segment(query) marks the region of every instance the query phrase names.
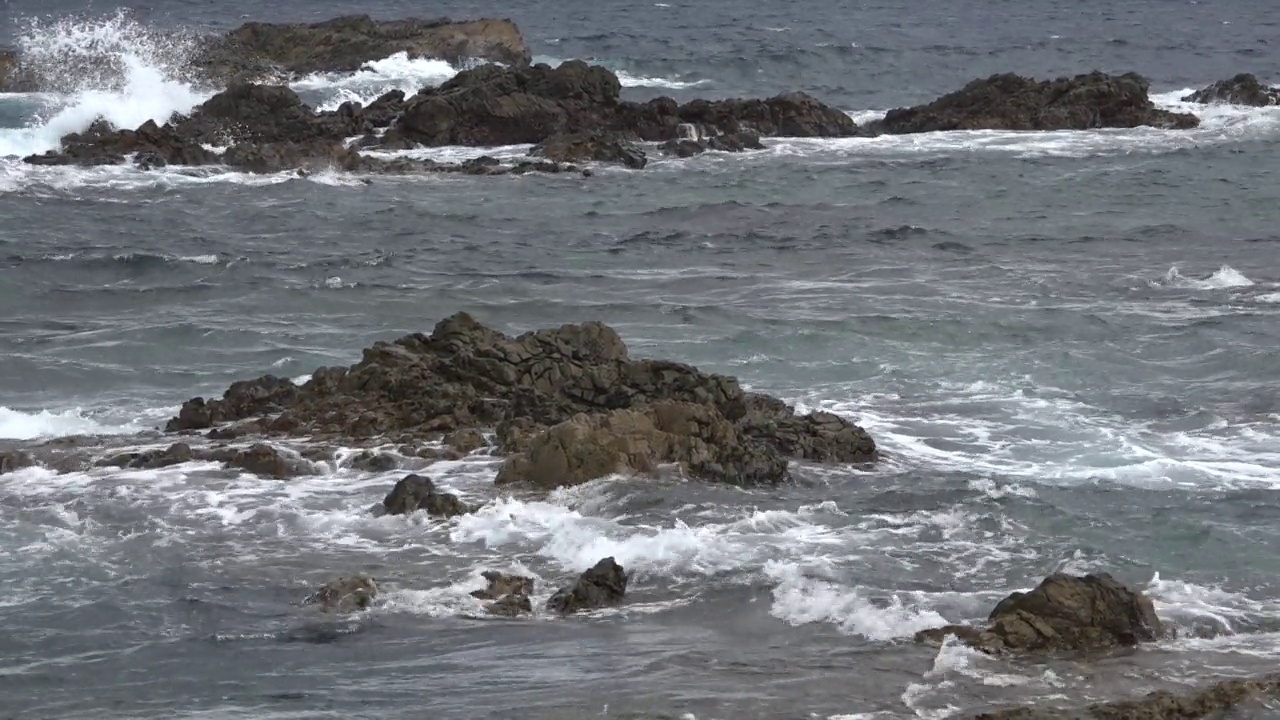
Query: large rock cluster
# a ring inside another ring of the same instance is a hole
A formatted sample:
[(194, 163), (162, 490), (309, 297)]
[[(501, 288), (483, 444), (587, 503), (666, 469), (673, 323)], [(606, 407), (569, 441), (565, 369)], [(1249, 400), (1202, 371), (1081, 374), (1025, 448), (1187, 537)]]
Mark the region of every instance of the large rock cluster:
[(1280, 105), (1280, 89), (1261, 83), (1254, 74), (1241, 73), (1229, 79), (1217, 82), (1182, 98), (1183, 102), (1191, 102), (1205, 104), (1219, 103), (1260, 107)]
[(876, 444), (865, 431), (841, 417), (825, 413), (799, 414), (778, 399), (742, 391), (736, 380), (671, 361), (631, 359), (618, 333), (602, 323), (592, 322), (508, 337), (461, 313), (442, 320), (430, 335), (414, 334), (367, 348), (361, 361), (350, 367), (321, 368), (303, 386), (272, 376), (234, 383), (219, 399), (190, 399), (166, 426), (172, 432), (204, 430), (228, 423), (265, 435), (331, 438), (347, 441), (413, 441), (463, 429), (496, 428), (508, 460), (499, 479), (503, 482), (525, 481), (544, 488), (577, 483), (617, 472), (650, 474), (662, 463), (676, 463), (690, 476), (738, 484), (774, 483), (787, 478), (787, 457), (827, 463), (864, 463), (876, 459)]

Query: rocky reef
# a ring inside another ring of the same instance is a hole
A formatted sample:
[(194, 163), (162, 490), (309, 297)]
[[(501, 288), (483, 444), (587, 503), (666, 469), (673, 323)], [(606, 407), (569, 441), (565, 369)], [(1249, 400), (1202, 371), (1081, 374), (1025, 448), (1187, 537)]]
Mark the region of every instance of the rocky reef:
[(1182, 98), (1182, 102), (1191, 102), (1205, 104), (1218, 103), (1259, 107), (1280, 105), (1280, 88), (1263, 85), (1254, 74), (1243, 73), (1226, 80), (1222, 80)]
[[(526, 483), (543, 489), (575, 484), (614, 473), (653, 475), (662, 464), (675, 464), (690, 477), (742, 485), (771, 484), (788, 479), (787, 457), (823, 463), (869, 463), (877, 458), (876, 444), (865, 431), (842, 417), (825, 413), (800, 414), (778, 399), (743, 391), (734, 378), (702, 372), (690, 366), (664, 360), (633, 360), (615, 330), (597, 321), (508, 337), (460, 313), (439, 322), (430, 335), (414, 334), (367, 348), (361, 361), (349, 367), (320, 368), (303, 386), (272, 376), (234, 383), (220, 398), (192, 398), (166, 426), (167, 432), (239, 436), (298, 437), (354, 443), (405, 443), (438, 438), (447, 433), (466, 446), (479, 447), (478, 430), (493, 428), (508, 458), (499, 475), (499, 483)], [(387, 512), (410, 512), (426, 503), (435, 506), (433, 486), (411, 477), (384, 502)]]
[(883, 120), (869, 124), (866, 130), (875, 133), (901, 134), (961, 130), (1013, 130), (1026, 131), (1081, 130), (1146, 126), (1168, 129), (1186, 129), (1196, 127), (1200, 121), (1193, 115), (1157, 109), (1148, 96), (1149, 82), (1133, 72), (1118, 76), (1095, 72), (1069, 78), (1041, 81), (1009, 73), (976, 80), (959, 90), (928, 104), (889, 111)]

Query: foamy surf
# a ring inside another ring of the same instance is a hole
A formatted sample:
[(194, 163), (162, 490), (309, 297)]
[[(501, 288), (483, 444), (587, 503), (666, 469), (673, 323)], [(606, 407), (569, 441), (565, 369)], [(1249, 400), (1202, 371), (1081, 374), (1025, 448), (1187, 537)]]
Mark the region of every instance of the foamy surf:
[(0, 439), (23, 440), (45, 439), (78, 435), (125, 435), (137, 433), (145, 429), (145, 425), (134, 422), (122, 424), (108, 424), (94, 418), (78, 408), (56, 411), (42, 410), (33, 412), (16, 410), (0, 405)]
[(1231, 266), (1223, 265), (1218, 270), (1203, 278), (1188, 277), (1182, 274), (1177, 266), (1171, 267), (1159, 281), (1153, 281), (1152, 285), (1201, 290), (1211, 290), (1247, 287), (1254, 285), (1253, 281)]
[(291, 87), (306, 99), (314, 96), (317, 110), (335, 110), (344, 102), (353, 101), (367, 104), (390, 91), (399, 90), (410, 96), (425, 88), (436, 87), (455, 76), (460, 69), (443, 60), (426, 58), (409, 58), (407, 53), (402, 52), (383, 59), (367, 62), (356, 73), (318, 73), (291, 83)]

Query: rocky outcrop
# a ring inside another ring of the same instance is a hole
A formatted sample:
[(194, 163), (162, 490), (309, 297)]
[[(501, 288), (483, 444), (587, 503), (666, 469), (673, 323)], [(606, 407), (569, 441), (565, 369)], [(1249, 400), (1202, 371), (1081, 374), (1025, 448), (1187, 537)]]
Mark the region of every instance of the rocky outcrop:
[(275, 77), (294, 77), (319, 72), (354, 72), (368, 62), (405, 52), (409, 58), (439, 58), (455, 65), (477, 60), (524, 66), (530, 62), (530, 51), (516, 25), (509, 20), (489, 19), (456, 22), (448, 19), (375, 21), (366, 15), (340, 17), (321, 22), (306, 24), (247, 23), (220, 37), (202, 39), (191, 63), (198, 75), (214, 81), (251, 80)]
[(368, 609), (379, 592), (374, 578), (361, 574), (348, 578), (338, 578), (329, 582), (303, 600), (303, 605), (317, 605), (319, 610), (326, 613), (346, 614)]
[(1272, 675), (1259, 678), (1224, 680), (1202, 690), (1177, 694), (1166, 691), (1153, 692), (1143, 698), (1094, 704), (1084, 709), (1064, 709), (1041, 707), (1019, 708), (979, 714), (975, 720), (1178, 720), (1194, 720), (1205, 718), (1239, 717), (1243, 718), (1270, 717), (1274, 711), (1263, 706), (1263, 701), (1270, 701), (1272, 709), (1276, 699), (1280, 698), (1280, 675)]
[(1194, 115), (1170, 112), (1156, 108), (1148, 96), (1149, 82), (1134, 73), (1117, 76), (1095, 72), (1070, 78), (1040, 81), (1009, 73), (973, 81), (960, 90), (926, 105), (892, 110), (883, 119), (864, 128), (865, 132), (898, 134), (963, 130), (1018, 130), (1025, 131), (1080, 130), (1145, 126), (1169, 129), (1185, 129), (1197, 126), (1199, 121)]
[(811, 136), (848, 136), (857, 133), (857, 125), (845, 114), (799, 92), (764, 100), (693, 101), (682, 106), (667, 97), (641, 104), (621, 101), (618, 77), (604, 68), (573, 60), (554, 68), (544, 64), (514, 68), (485, 66), (462, 72), (438, 88), (426, 89), (407, 101), (405, 111), (388, 132), (387, 139), (394, 144), (447, 145), (506, 145), (542, 142), (554, 136), (587, 133), (625, 133), (645, 141), (659, 142), (677, 139), (679, 126), (693, 123), (703, 135), (721, 135), (751, 130), (766, 135)]
[(391, 515), (410, 514), (421, 509), (429, 515), (446, 518), (473, 512), (475, 508), (460, 500), (456, 495), (439, 492), (432, 481), (428, 478), (417, 474), (410, 474), (398, 481), (382, 502), (385, 513)]
[(625, 596), (628, 580), (628, 576), (622, 567), (615, 562), (614, 558), (610, 557), (602, 560), (582, 574), (573, 585), (558, 590), (548, 601), (547, 606), (550, 611), (566, 615), (577, 612), (615, 606), (621, 603)]
[(1280, 88), (1264, 85), (1253, 74), (1241, 73), (1228, 80), (1220, 81), (1182, 98), (1182, 102), (1190, 102), (1206, 104), (1217, 103), (1261, 107), (1280, 105)]
[(541, 433), (530, 442), (528, 451), (508, 457), (497, 476), (497, 483), (526, 482), (543, 489), (576, 485), (614, 473), (655, 475), (659, 463), (678, 463), (690, 475), (701, 479), (746, 485), (778, 483), (787, 477), (787, 463), (773, 446), (745, 435), (712, 406), (666, 401), (638, 407), (597, 414), (580, 414)]
[(948, 635), (953, 635), (966, 644), (986, 652), (1014, 651), (1040, 653), (1086, 652), (1133, 646), (1141, 642), (1155, 640), (1163, 635), (1164, 629), (1149, 598), (1126, 588), (1105, 573), (1078, 577), (1061, 574), (1050, 575), (1029, 593), (1015, 592), (1000, 602), (991, 613), (986, 627), (950, 626), (923, 631), (916, 635), (916, 641), (939, 643)]
[[(319, 368), (303, 386), (272, 376), (234, 383), (219, 399), (190, 399), (165, 428), (172, 433), (201, 430), (225, 423), (254, 422), (265, 434), (405, 442), (407, 437), (429, 440), (460, 429), (496, 428), (506, 453), (528, 450), (544, 432), (581, 414), (601, 416), (548, 432), (539, 442), (538, 460), (528, 455), (529, 469), (509, 469), (506, 476), (542, 483), (541, 458), (566, 437), (592, 433), (612, 454), (609, 462), (563, 457), (589, 475), (604, 467), (645, 468), (644, 457), (686, 463), (694, 475), (740, 483), (773, 482), (786, 476), (782, 455), (819, 462), (860, 463), (876, 460), (876, 445), (865, 431), (841, 417), (824, 413), (800, 415), (780, 400), (743, 392), (735, 379), (669, 361), (631, 359), (618, 333), (602, 323), (592, 322), (508, 337), (461, 313), (440, 321), (430, 335), (413, 334), (366, 349), (362, 360), (351, 367)], [(607, 438), (610, 432), (624, 436), (619, 446)], [(610, 414), (636, 408), (635, 415)]]
[(531, 155), (546, 157), (551, 160), (564, 163), (601, 162), (619, 164), (632, 169), (643, 169), (647, 163), (647, 158), (644, 152), (632, 142), (618, 134), (581, 132), (554, 135), (544, 140), (530, 151)]
[(522, 576), (505, 574), (494, 571), (485, 571), (482, 575), (487, 582), (486, 588), (472, 592), (471, 595), (477, 599), (494, 601), (485, 605), (486, 611), (495, 616), (511, 617), (532, 612), (531, 596), (534, 591), (534, 582), (532, 578)]
[(106, 467), (115, 467), (133, 469), (158, 469), (192, 461), (196, 458), (192, 448), (187, 443), (176, 443), (166, 448), (142, 452), (131, 452), (121, 453), (100, 461), (96, 465)]

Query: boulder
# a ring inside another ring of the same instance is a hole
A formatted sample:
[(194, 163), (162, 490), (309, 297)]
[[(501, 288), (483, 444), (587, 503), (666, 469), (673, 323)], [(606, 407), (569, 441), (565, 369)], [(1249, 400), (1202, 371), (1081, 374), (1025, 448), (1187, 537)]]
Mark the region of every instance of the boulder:
[(289, 452), (265, 443), (257, 443), (245, 449), (237, 450), (232, 455), (225, 452), (215, 455), (215, 459), (221, 459), (227, 467), (241, 469), (257, 476), (279, 479), (287, 479), (299, 476), (313, 474), (313, 469), (307, 461)]
[(0, 475), (12, 472), (36, 465), (34, 459), (26, 452), (19, 450), (0, 451)]
[(581, 611), (604, 608), (620, 604), (625, 596), (628, 578), (623, 568), (615, 562), (614, 558), (610, 557), (601, 560), (593, 567), (582, 574), (573, 585), (560, 589), (547, 601), (548, 610), (565, 615)]
[(645, 153), (634, 144), (618, 134), (606, 133), (579, 132), (557, 134), (546, 139), (530, 151), (531, 155), (541, 156), (562, 163), (599, 162), (620, 164), (632, 169), (643, 169), (648, 162)]
[(1220, 81), (1182, 98), (1182, 102), (1190, 102), (1206, 104), (1217, 103), (1262, 107), (1280, 105), (1280, 88), (1264, 85), (1253, 74), (1241, 73), (1228, 80)]
[(487, 582), (487, 588), (471, 592), (472, 596), (478, 599), (495, 601), (485, 605), (486, 611), (493, 615), (511, 617), (532, 612), (531, 596), (534, 590), (534, 582), (532, 578), (522, 576), (505, 574), (494, 571), (484, 571), (483, 576)]
[(374, 579), (366, 575), (361, 574), (348, 578), (338, 578), (327, 583), (302, 601), (304, 605), (318, 605), (321, 612), (344, 614), (367, 609), (376, 597), (378, 590)]
[(580, 414), (547, 430), (532, 440), (527, 451), (507, 458), (499, 472), (496, 483), (526, 482), (542, 489), (576, 485), (615, 473), (653, 475), (661, 463), (679, 463), (688, 474), (701, 479), (744, 485), (780, 482), (788, 477), (786, 461), (770, 446), (744, 435), (713, 406), (671, 401), (595, 414)]
[(1096, 720), (1185, 720), (1234, 717), (1245, 718), (1271, 717), (1275, 712), (1263, 703), (1270, 700), (1273, 709), (1275, 700), (1280, 697), (1280, 675), (1270, 675), (1258, 678), (1225, 680), (1203, 689), (1187, 693), (1153, 692), (1140, 699), (1097, 703), (1082, 710), (1038, 706), (981, 713), (974, 720), (1080, 720), (1084, 718)]
[(898, 134), (963, 130), (1012, 130), (1029, 131), (1078, 130), (1148, 126), (1169, 129), (1195, 128), (1199, 122), (1196, 116), (1157, 109), (1148, 96), (1149, 83), (1134, 73), (1117, 76), (1094, 72), (1089, 74), (1047, 81), (1039, 81), (1009, 73), (973, 81), (960, 90), (926, 105), (891, 110), (884, 119), (865, 128), (865, 132)]
[(418, 510), (424, 510), (429, 515), (448, 518), (472, 512), (476, 508), (461, 501), (456, 495), (438, 492), (430, 478), (415, 474), (411, 474), (399, 480), (384, 499), (382, 505), (388, 515), (410, 514)]
[(192, 449), (187, 443), (175, 443), (167, 448), (160, 450), (155, 450), (144, 452), (131, 452), (121, 453), (95, 463), (99, 467), (114, 467), (134, 469), (158, 469), (192, 461), (196, 458)]
[(489, 445), (481, 432), (473, 428), (465, 428), (453, 432), (445, 436), (444, 443), (460, 455), (464, 456)]
[(410, 19), (379, 22), (363, 14), (307, 24), (247, 23), (218, 38), (205, 39), (191, 63), (201, 74), (216, 81), (234, 78), (257, 79), (273, 70), (287, 78), (319, 72), (354, 72), (367, 63), (404, 52), (409, 58), (439, 58), (455, 65), (475, 60), (483, 60), (510, 65), (527, 65), (531, 57), (529, 49), (515, 24), (508, 20), (489, 19), (455, 22), (447, 19), (427, 20)]
[[(609, 453), (604, 459), (562, 456), (565, 469), (572, 463), (575, 481), (612, 470), (650, 472), (655, 462), (680, 462), (695, 476), (737, 483), (776, 482), (786, 475), (782, 455), (818, 462), (869, 462), (876, 459), (875, 443), (863, 430), (842, 417), (821, 413), (801, 416), (780, 400), (743, 392), (734, 378), (706, 373), (677, 362), (629, 358), (627, 348), (614, 330), (596, 321), (508, 337), (460, 312), (438, 323), (430, 335), (417, 333), (371, 346), (355, 366), (318, 369), (303, 386), (272, 376), (232, 384), (220, 399), (189, 399), (165, 428), (171, 433), (255, 420), (266, 434), (395, 442), (435, 439), (442, 433), (486, 427), (495, 427), (502, 451), (524, 453), (530, 467), (507, 469), (504, 476), (545, 485), (553, 482), (555, 460), (535, 460), (528, 452), (537, 439), (539, 458), (552, 458), (570, 438), (587, 437)], [(634, 414), (611, 413), (634, 409)]]
[(376, 453), (365, 450), (350, 459), (350, 467), (360, 471), (376, 473), (385, 473), (398, 469), (401, 461), (394, 455), (382, 452)]
[(1165, 631), (1150, 599), (1119, 584), (1109, 575), (1104, 573), (1079, 577), (1062, 574), (1050, 575), (1029, 593), (1015, 592), (1000, 602), (991, 613), (986, 627), (950, 626), (922, 631), (915, 636), (918, 642), (941, 643), (946, 636), (955, 635), (960, 641), (985, 652), (1014, 651), (1040, 653), (1085, 652), (1132, 646), (1161, 637)]

